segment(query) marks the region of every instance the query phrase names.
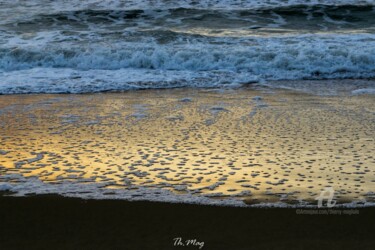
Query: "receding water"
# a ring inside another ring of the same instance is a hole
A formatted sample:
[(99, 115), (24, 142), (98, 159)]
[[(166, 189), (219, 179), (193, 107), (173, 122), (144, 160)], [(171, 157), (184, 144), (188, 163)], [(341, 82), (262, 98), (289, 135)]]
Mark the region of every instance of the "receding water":
[(370, 95), (338, 95), (324, 96), (285, 90), (261, 88), (197, 90), (192, 89), (132, 91), (118, 94), (1, 96), (0, 101), (0, 182), (7, 183), (2, 186), (18, 195), (38, 193), (58, 193), (63, 195), (97, 199), (114, 198), (134, 200), (151, 200), (240, 206), (248, 204), (288, 205), (286, 204), (316, 205), (316, 198), (324, 188), (333, 187), (338, 203), (374, 204), (375, 176), (375, 120), (374, 97)]

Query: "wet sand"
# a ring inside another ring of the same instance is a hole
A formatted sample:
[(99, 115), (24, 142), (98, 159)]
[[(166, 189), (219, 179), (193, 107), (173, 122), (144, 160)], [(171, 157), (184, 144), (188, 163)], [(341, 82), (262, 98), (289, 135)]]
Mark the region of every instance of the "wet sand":
[(121, 200), (84, 200), (50, 196), (20, 198), (0, 197), (0, 249), (117, 249), (137, 250), (200, 249), (197, 247), (173, 247), (173, 239), (181, 236), (184, 240), (195, 239), (204, 243), (203, 249), (212, 250), (226, 249), (237, 250), (243, 249), (250, 250), (276, 249), (281, 250), (323, 249), (340, 250), (352, 249), (370, 250), (374, 249), (375, 215), (374, 208), (359, 209), (359, 215), (304, 215), (296, 214), (296, 209), (268, 209), (224, 207), (144, 202), (129, 202)]
[(333, 187), (338, 203), (358, 202), (362, 204), (375, 201), (375, 108), (375, 99), (373, 95), (352, 95), (347, 93), (335, 95), (318, 95), (287, 90), (260, 88), (232, 89), (183, 89), (132, 91), (123, 93), (113, 93), (82, 95), (20, 95), (0, 97), (0, 172), (0, 182), (6, 182), (21, 195), (32, 193), (58, 193), (63, 195), (91, 198), (119, 198), (131, 200), (147, 199), (146, 200), (213, 203), (225, 203), (237, 205), (256, 204), (264, 202), (290, 204), (317, 204), (315, 199), (326, 187)]
[[(375, 200), (375, 161), (373, 153), (375, 149), (375, 100), (373, 95), (355, 95), (345, 94), (321, 96), (309, 93), (263, 88), (244, 88), (240, 89), (203, 90), (179, 89), (81, 95), (28, 95), (0, 96), (0, 187), (26, 197), (9, 197), (9, 192), (0, 194), (0, 249), (161, 249), (199, 249), (199, 246), (174, 246), (174, 238), (204, 242), (203, 249), (257, 249), (374, 249), (375, 207), (361, 207)], [(258, 205), (263, 202), (291, 205), (317, 204), (316, 197), (325, 187), (333, 187), (338, 204), (357, 201), (355, 208), (335, 207), (331, 209), (230, 207), (169, 203), (174, 202), (244, 206)], [(358, 211), (354, 215), (336, 214), (302, 214), (316, 211)], [(87, 200), (58, 196), (54, 194), (98, 199)], [(163, 203), (139, 200), (168, 201)]]

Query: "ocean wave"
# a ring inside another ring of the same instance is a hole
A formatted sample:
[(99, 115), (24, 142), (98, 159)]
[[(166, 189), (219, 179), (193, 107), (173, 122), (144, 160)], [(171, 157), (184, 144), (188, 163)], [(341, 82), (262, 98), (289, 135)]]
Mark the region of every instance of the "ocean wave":
[[(13, 48), (0, 48), (0, 79), (8, 85), (12, 82), (8, 76), (18, 73), (16, 71), (36, 68), (53, 69), (72, 69), (77, 71), (104, 70), (108, 71), (117, 70), (124, 72), (132, 70), (146, 70), (150, 72), (174, 72), (177, 76), (179, 72), (189, 72), (193, 77), (195, 73), (224, 72), (231, 75), (230, 81), (235, 79), (236, 74), (242, 82), (245, 76), (250, 77), (249, 81), (257, 80), (287, 80), (341, 78), (362, 78), (375, 76), (375, 35), (331, 35), (283, 37), (275, 38), (231, 39), (227, 38), (216, 44), (211, 41), (204, 40), (175, 42), (166, 44), (159, 44), (155, 42), (143, 43), (131, 43), (131, 42), (108, 44), (95, 43), (89, 46), (82, 47), (73, 43), (65, 42), (63, 46), (59, 43), (54, 44), (47, 41)], [(139, 82), (135, 78), (133, 82)]]
[(115, 30), (119, 32), (125, 30), (195, 30), (199, 28), (212, 31), (210, 35), (221, 34), (220, 30), (226, 30), (231, 29), (232, 33), (241, 30), (238, 34), (266, 32), (274, 32), (278, 28), (281, 33), (296, 31), (303, 32), (337, 30), (345, 31), (359, 28), (363, 31), (374, 32), (375, 17), (373, 6), (356, 6), (352, 5), (338, 6), (330, 6), (320, 5), (312, 6), (300, 5), (286, 7), (275, 7), (268, 9), (221, 10), (209, 9), (200, 10), (183, 8), (164, 10), (145, 10), (141, 9), (131, 10), (112, 10), (108, 9), (98, 10), (87, 9), (72, 11), (61, 11), (57, 13), (43, 13), (19, 20), (12, 20), (8, 23), (4, 23), (4, 27), (9, 31), (22, 32), (26, 29), (30, 32), (35, 32), (57, 30), (62, 30), (74, 32), (78, 32), (84, 29), (93, 32), (108, 30)]
[(24, 8), (28, 8), (32, 10), (40, 9), (40, 11), (48, 10), (52, 11), (54, 10), (58, 12), (64, 10), (91, 9), (112, 9), (121, 10), (128, 9), (169, 9), (184, 8), (207, 9), (255, 9), (281, 7), (301, 5), (311, 6), (320, 5), (332, 5), (336, 6), (349, 5), (355, 5), (359, 6), (368, 5), (375, 5), (374, 0), (202, 0), (198, 1), (194, 0), (181, 0), (177, 1), (165, 0), (111, 0), (107, 1), (93, 0), (84, 0), (80, 1), (72, 0), (55, 1), (43, 0), (36, 0), (30, 1), (17, 0), (13, 1), (6, 1), (2, 3), (3, 7)]
[(94, 0), (78, 1), (67, 0), (63, 1), (38, 0), (34, 1), (4, 1), (0, 3), (0, 93), (76, 93), (106, 91), (117, 91), (144, 88), (211, 87), (244, 84), (251, 82), (282, 80), (362, 78), (375, 77), (375, 28), (374, 1), (330, 0), (325, 1), (279, 0), (255, 0), (239, 1), (217, 0), (195, 1), (191, 0), (175, 1), (160, 0), (150, 1), (98, 1)]
[(226, 11), (245, 10), (269, 10), (300, 6), (304, 7), (327, 6), (338, 7), (342, 6), (362, 7), (371, 7), (375, 5), (375, 0), (204, 0), (200, 1), (192, 0), (182, 0), (178, 1), (162, 0), (112, 0), (108, 1), (90, 0), (77, 1), (75, 0), (53, 1), (45, 0), (38, 0), (28, 1), (17, 0), (13, 1), (4, 1), (0, 2), (0, 23), (10, 23), (25, 20), (32, 19), (36, 16), (42, 15), (53, 15), (66, 12), (85, 11), (89, 10), (98, 11), (133, 11), (156, 10), (194, 9), (199, 10), (222, 10)]

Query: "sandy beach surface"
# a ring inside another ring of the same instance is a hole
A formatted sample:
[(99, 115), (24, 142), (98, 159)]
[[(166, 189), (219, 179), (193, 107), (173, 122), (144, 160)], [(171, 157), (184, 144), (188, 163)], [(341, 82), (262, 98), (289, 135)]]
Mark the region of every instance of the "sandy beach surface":
[[(372, 205), (375, 199), (375, 142), (375, 98), (369, 94), (358, 95), (339, 91), (335, 94), (325, 91), (326, 95), (285, 89), (277, 89), (266, 87), (249, 87), (236, 89), (181, 89), (130, 91), (122, 93), (75, 95), (12, 95), (0, 97), (0, 134), (1, 146), (0, 165), (2, 189), (14, 192), (19, 195), (52, 193), (84, 198), (166, 201), (239, 206), (273, 204), (281, 206), (294, 205), (316, 205), (316, 197), (328, 187), (334, 190), (337, 204)], [(320, 89), (324, 93), (323, 84)]]
[[(0, 239), (1, 249), (196, 249), (373, 249), (375, 227), (374, 222), (375, 148), (374, 97), (370, 94), (357, 94), (345, 89), (332, 93), (321, 88), (319, 93), (259, 86), (236, 89), (186, 89), (152, 90), (80, 95), (0, 95), (0, 189)], [(336, 205), (330, 209), (324, 202), (323, 207), (317, 208), (317, 196), (326, 188), (332, 188)]]

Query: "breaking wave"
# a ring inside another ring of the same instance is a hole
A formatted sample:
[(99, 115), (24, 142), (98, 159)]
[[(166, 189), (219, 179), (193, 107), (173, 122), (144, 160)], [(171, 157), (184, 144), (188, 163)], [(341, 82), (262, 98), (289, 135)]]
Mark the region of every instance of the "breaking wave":
[(144, 88), (205, 87), (230, 86), (255, 82), (282, 80), (367, 78), (375, 77), (375, 1), (333, 0), (327, 1), (277, 0), (250, 0), (244, 1), (214, 0), (196, 1), (192, 0), (174, 1), (161, 0), (149, 1), (98, 1), (94, 0), (78, 1), (56, 1), (39, 0), (35, 1), (8, 1), (0, 3), (0, 93), (82, 93), (104, 91), (117, 91)]

